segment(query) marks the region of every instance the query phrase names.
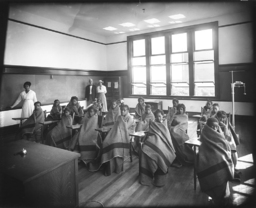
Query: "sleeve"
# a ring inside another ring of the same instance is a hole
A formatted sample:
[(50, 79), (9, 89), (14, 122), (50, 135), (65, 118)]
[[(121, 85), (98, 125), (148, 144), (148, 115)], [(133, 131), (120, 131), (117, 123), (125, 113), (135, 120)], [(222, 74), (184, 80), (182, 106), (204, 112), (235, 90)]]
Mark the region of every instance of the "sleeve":
[(15, 102), (11, 107), (15, 107), (17, 105), (22, 101), (22, 92), (21, 92), (18, 97), (16, 101)]
[(105, 95), (107, 93), (107, 89), (105, 85), (104, 87)]
[(33, 101), (34, 103), (38, 101), (37, 100), (36, 93), (34, 91)]

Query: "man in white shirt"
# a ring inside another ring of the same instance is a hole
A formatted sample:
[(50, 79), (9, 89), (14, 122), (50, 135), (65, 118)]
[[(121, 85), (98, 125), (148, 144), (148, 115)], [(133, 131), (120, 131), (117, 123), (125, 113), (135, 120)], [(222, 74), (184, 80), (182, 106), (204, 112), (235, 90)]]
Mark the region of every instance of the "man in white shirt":
[(89, 85), (86, 86), (85, 93), (85, 98), (87, 101), (87, 106), (89, 105), (95, 100), (96, 96), (96, 87), (97, 86), (93, 85), (93, 79), (90, 78), (89, 81)]

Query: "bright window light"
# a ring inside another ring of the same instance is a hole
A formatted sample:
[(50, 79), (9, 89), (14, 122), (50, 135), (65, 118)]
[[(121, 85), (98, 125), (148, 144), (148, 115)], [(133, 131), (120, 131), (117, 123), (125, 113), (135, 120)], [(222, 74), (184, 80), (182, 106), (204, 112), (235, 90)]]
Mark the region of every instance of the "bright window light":
[(132, 31), (138, 31), (140, 29), (136, 28), (133, 28), (128, 30)]
[(116, 28), (109, 26), (110, 27), (103, 28), (103, 29), (111, 31), (118, 30)]
[(121, 31), (119, 32), (115, 32), (115, 34), (121, 34), (125, 33)]
[(132, 23), (126, 22), (128, 23), (124, 23), (120, 24), (121, 26), (125, 27), (129, 27), (136, 26)]
[(148, 25), (148, 27), (159, 27), (161, 25)]
[(174, 24), (178, 23), (182, 23), (182, 21), (172, 21), (168, 23)]
[(154, 18), (146, 20), (144, 20), (144, 21), (150, 24), (152, 24), (160, 22), (158, 19)]
[(182, 14), (175, 14), (177, 15), (173, 15), (169, 16), (169, 18), (177, 20), (175, 19), (181, 19), (186, 17)]

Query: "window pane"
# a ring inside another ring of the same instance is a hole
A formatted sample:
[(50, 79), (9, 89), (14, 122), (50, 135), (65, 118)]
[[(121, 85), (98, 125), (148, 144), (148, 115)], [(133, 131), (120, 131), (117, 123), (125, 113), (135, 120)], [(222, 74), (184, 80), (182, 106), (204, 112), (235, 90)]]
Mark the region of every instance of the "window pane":
[(151, 95), (166, 95), (166, 86), (151, 85)]
[(171, 67), (171, 82), (187, 82), (188, 84), (189, 80), (189, 73), (188, 64), (172, 64)]
[(195, 50), (212, 49), (212, 29), (206, 29), (208, 30), (195, 31)]
[(145, 55), (145, 39), (141, 39), (143, 40), (139, 40), (133, 41), (133, 56), (141, 56)]
[(151, 62), (152, 66), (154, 64), (165, 64), (166, 62), (166, 60), (165, 55), (161, 55), (163, 56), (151, 56)]
[(132, 58), (132, 64), (133, 66), (140, 65), (146, 65), (146, 58), (144, 57), (141, 57), (137, 58)]
[(195, 96), (215, 96), (215, 85), (212, 83), (195, 83)]
[(200, 81), (213, 81), (214, 83), (214, 63), (212, 62), (204, 63), (206, 62), (199, 62), (194, 64), (194, 78), (195, 82)]
[(171, 95), (176, 96), (189, 96), (189, 85), (184, 83), (185, 84), (181, 83), (183, 84), (173, 84), (175, 83), (171, 84)]
[(172, 35), (172, 52), (175, 53), (173, 52), (178, 52), (187, 51), (187, 33), (181, 33), (183, 34), (178, 34)]
[(212, 50), (208, 51), (206, 51), (194, 52), (194, 61), (198, 61), (209, 60), (214, 60), (214, 51)]
[(186, 62), (187, 64), (188, 60), (188, 53), (181, 53), (179, 54), (171, 54), (170, 57), (171, 63), (177, 63)]
[(151, 66), (151, 82), (161, 82), (166, 83), (166, 67), (164, 66)]
[(157, 54), (164, 54), (165, 52), (165, 37), (163, 36), (161, 37), (151, 38), (151, 49), (152, 55)]
[(133, 82), (141, 82), (146, 83), (146, 67), (134, 67), (132, 68), (133, 72), (132, 70), (133, 78)]
[(146, 95), (146, 85), (142, 86), (144, 85), (133, 85), (132, 88), (132, 94), (137, 94)]

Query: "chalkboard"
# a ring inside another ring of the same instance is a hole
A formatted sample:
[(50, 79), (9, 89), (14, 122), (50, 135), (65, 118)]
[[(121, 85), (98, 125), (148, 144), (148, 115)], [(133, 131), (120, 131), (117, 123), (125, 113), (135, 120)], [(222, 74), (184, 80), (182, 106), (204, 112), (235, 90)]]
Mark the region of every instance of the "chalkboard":
[[(31, 82), (31, 89), (36, 92), (37, 98), (43, 105), (48, 104), (52, 104), (55, 99), (59, 99), (61, 103), (69, 101), (72, 96), (77, 96), (79, 100), (85, 99), (85, 88), (88, 84), (90, 78), (92, 78), (97, 85), (98, 81), (104, 77), (74, 76), (67, 76), (53, 75), (53, 78), (49, 75), (35, 75), (13, 74), (4, 74), (2, 78), (1, 86), (0, 105), (0, 110), (6, 110), (9, 106), (13, 105), (18, 97), (20, 92), (24, 90), (23, 86), (24, 82), (29, 81)], [(22, 107), (22, 103), (21, 103), (15, 107), (19, 108)]]

